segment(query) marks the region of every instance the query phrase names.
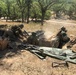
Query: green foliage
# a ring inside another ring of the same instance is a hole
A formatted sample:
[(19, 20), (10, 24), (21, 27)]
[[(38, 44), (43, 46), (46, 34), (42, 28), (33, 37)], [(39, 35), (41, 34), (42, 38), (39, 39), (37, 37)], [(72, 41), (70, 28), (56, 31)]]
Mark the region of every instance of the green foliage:
[(23, 18), (25, 21), (26, 18), (30, 18), (38, 20), (37, 19), (41, 20), (40, 19), (42, 20), (47, 19), (47, 20), (50, 19), (51, 15), (51, 11), (55, 12), (57, 18), (61, 18), (60, 17), (63, 12), (64, 14), (69, 16), (70, 19), (75, 19), (76, 17), (76, 0), (0, 0), (0, 17), (8, 17), (13, 20), (18, 19), (19, 19)]
[(47, 10), (45, 15), (45, 19), (48, 20), (50, 19), (51, 15), (51, 11), (49, 10)]
[(31, 18), (34, 18), (39, 19), (41, 16), (41, 12), (40, 11), (38, 2), (34, 1), (32, 4), (31, 11)]
[(40, 11), (41, 9), (41, 24), (42, 26), (45, 18), (45, 15), (48, 9), (49, 10), (52, 6), (53, 5), (59, 0), (38, 0), (39, 6)]
[(1, 18), (4, 14), (5, 15), (6, 6), (4, 2), (1, 0), (0, 1), (0, 16)]

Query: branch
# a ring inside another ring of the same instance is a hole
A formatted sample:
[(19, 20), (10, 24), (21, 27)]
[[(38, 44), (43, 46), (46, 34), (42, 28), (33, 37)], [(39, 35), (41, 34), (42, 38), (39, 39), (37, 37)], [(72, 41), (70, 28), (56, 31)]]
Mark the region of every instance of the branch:
[(47, 9), (56, 3), (56, 0), (52, 1), (44, 8)]
[(41, 9), (43, 9), (43, 5), (41, 4), (40, 0), (38, 0), (39, 6), (40, 4)]
[(17, 1), (17, 5), (21, 8), (21, 4), (20, 0), (15, 0)]

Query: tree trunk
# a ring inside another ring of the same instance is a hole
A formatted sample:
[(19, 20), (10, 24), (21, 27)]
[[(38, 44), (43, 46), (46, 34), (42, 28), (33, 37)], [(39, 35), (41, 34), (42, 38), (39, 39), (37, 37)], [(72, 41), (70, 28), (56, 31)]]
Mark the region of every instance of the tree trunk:
[(27, 12), (28, 10), (27, 15), (27, 23), (29, 23), (29, 18), (30, 8), (28, 4)]
[(6, 23), (8, 20), (9, 18), (10, 20), (10, 6), (7, 6), (7, 11), (8, 9), (7, 16)]
[(45, 12), (43, 10), (42, 13), (41, 23), (42, 27), (44, 23)]
[(4, 19), (5, 21), (5, 17), (4, 15)]
[(21, 12), (22, 16), (22, 24), (24, 21), (24, 12), (23, 11)]
[(6, 23), (8, 20), (8, 16), (7, 14)]

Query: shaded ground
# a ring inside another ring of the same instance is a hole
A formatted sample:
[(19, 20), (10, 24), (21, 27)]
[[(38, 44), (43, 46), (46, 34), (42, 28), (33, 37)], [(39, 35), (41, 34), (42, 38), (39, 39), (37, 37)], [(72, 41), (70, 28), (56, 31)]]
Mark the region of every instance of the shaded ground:
[[(0, 59), (0, 75), (76, 75), (76, 64), (73, 64), (69, 63), (69, 68), (65, 67), (62, 67), (52, 68), (52, 62), (59, 62), (61, 61), (53, 58), (51, 58), (47, 57), (46, 59), (42, 60), (37, 57), (29, 52), (25, 50), (21, 50), (21, 51), (13, 56), (5, 57), (9, 54), (8, 53), (4, 55), (6, 56)], [(68, 31), (68, 33), (69, 37), (71, 35), (76, 35), (76, 23), (75, 21), (63, 20), (48, 20), (50, 21), (46, 21), (42, 29), (45, 31), (45, 34), (47, 38), (51, 37), (51, 36), (56, 34), (59, 29), (63, 26), (64, 26), (66, 27)], [(41, 28), (40, 24), (39, 23), (35, 24), (36, 23), (25, 24), (24, 22), (25, 27), (24, 29), (28, 31), (33, 31), (40, 30)], [(7, 24), (11, 25), (15, 24), (19, 24), (20, 23), (12, 22), (7, 22)], [(6, 22), (1, 21), (0, 24), (6, 24)]]

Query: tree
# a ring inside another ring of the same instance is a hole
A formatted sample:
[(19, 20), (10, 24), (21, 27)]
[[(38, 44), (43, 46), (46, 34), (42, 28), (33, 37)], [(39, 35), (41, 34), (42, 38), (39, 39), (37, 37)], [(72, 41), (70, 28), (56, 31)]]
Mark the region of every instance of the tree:
[(26, 6), (26, 0), (16, 0), (18, 6), (20, 10), (22, 19), (22, 22), (24, 22), (24, 14)]
[(13, 21), (18, 18), (19, 14), (18, 15), (19, 10), (18, 5), (17, 7), (16, 2), (14, 2), (12, 3), (11, 12), (11, 16), (10, 14), (11, 18), (12, 22)]
[(58, 0), (38, 0), (39, 5), (41, 12), (42, 16), (41, 17), (41, 25), (43, 25), (43, 23), (46, 11), (51, 8), (51, 6), (55, 4)]
[(5, 7), (5, 6), (4, 2), (0, 0), (0, 19), (3, 15), (3, 11)]
[(63, 2), (59, 2), (55, 4), (52, 8), (52, 9), (56, 15), (55, 17), (56, 19), (60, 18), (63, 11), (65, 11), (64, 6), (65, 3)]
[(31, 6), (32, 4), (32, 0), (26, 0), (27, 12), (27, 23), (29, 23), (30, 11)]
[(0, 0), (0, 5), (2, 16), (2, 17), (6, 18), (4, 17), (7, 17), (6, 21), (9, 19), (11, 19), (11, 16), (13, 12), (13, 9), (12, 9), (14, 5), (16, 9), (15, 1), (11, 0)]
[(40, 8), (39, 10), (39, 5), (37, 1), (33, 1), (31, 9), (31, 15), (32, 21), (34, 18), (36, 23), (37, 19), (40, 19), (41, 15)]
[(68, 2), (69, 5), (69, 9), (68, 7), (67, 14), (69, 15), (69, 19), (76, 19), (76, 1), (72, 0), (74, 1), (71, 1), (69, 4)]
[(75, 8), (74, 5), (76, 6), (76, 2), (75, 0), (66, 0), (68, 1), (64, 0), (65, 4), (63, 5), (64, 9), (63, 13), (64, 11), (66, 16), (67, 14), (69, 17), (69, 19), (74, 19), (76, 14), (75, 15), (76, 10), (76, 7)]
[(11, 10), (12, 0), (6, 0), (5, 2), (6, 6), (5, 4), (6, 8), (6, 13), (7, 17), (6, 21), (12, 17), (10, 17), (11, 13)]

